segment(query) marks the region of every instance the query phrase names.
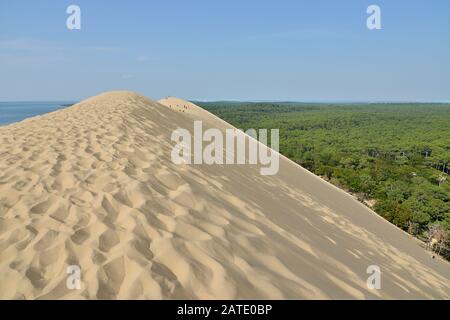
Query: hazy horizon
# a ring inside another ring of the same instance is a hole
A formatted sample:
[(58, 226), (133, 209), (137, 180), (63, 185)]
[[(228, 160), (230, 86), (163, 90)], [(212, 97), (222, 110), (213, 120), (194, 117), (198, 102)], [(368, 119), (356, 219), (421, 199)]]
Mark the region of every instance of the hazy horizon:
[[(284, 100), (277, 100), (273, 99), (265, 100), (248, 100), (226, 99), (218, 99), (206, 100), (202, 99), (179, 97), (186, 100), (194, 102), (213, 103), (218, 102), (241, 103), (302, 103), (300, 104), (314, 103), (321, 104), (319, 103), (344, 104), (378, 104), (376, 103), (385, 104), (405, 104), (409, 103), (428, 104), (446, 104), (450, 103), (450, 101), (424, 101), (390, 100), (359, 101), (353, 100)], [(86, 98), (81, 99), (67, 100), (68, 99), (58, 100), (38, 100), (34, 99), (26, 100), (14, 100), (4, 101), (0, 100), (0, 103), (30, 103), (37, 102), (44, 103), (42, 102), (57, 103), (77, 103), (82, 101)], [(156, 101), (164, 97), (150, 97), (149, 98)], [(103, 92), (99, 92), (98, 94), (105, 93)]]

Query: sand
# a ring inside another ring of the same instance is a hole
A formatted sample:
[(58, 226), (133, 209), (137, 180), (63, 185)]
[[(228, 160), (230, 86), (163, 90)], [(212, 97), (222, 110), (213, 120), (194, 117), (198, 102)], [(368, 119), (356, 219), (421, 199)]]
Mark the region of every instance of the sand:
[[(68, 108), (0, 128), (0, 299), (333, 299), (448, 299), (450, 295), (450, 264), (440, 258), (432, 259), (421, 243), (389, 223), (350, 196), (285, 158), (280, 158), (280, 172), (273, 176), (260, 176), (258, 165), (176, 165), (171, 162), (170, 153), (174, 144), (169, 137), (177, 127), (192, 129), (193, 120), (202, 120), (204, 126), (224, 130), (232, 126), (194, 105), (176, 98), (163, 99), (158, 103), (131, 92), (111, 92), (94, 97)], [(81, 268), (81, 289), (67, 289), (67, 267), (76, 264)], [(381, 270), (381, 290), (368, 289), (366, 268), (376, 264)]]

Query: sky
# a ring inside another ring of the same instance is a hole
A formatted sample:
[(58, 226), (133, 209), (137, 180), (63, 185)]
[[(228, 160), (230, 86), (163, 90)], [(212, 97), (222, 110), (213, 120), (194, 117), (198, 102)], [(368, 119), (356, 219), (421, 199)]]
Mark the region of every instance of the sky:
[[(115, 1), (95, 0), (42, 0), (38, 1), (0, 0), (0, 101), (55, 100), (80, 100), (109, 90), (132, 90), (154, 99), (170, 95), (187, 99), (212, 100), (353, 101), (450, 101), (450, 0), (386, 0), (312, 1), (216, 0)], [(377, 4), (381, 10), (381, 30), (369, 30), (366, 25), (368, 5)], [(65, 24), (69, 15), (65, 12), (69, 5), (78, 5), (81, 10), (81, 30), (69, 30)]]

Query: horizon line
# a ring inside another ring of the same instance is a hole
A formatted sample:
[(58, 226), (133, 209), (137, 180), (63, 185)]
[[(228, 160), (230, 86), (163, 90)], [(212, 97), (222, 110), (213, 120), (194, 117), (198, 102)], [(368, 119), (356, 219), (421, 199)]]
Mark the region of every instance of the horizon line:
[[(429, 100), (359, 100), (335, 99), (337, 100), (330, 99), (320, 100), (322, 99), (301, 100), (259, 99), (214, 99), (182, 98), (188, 101), (194, 102), (209, 103), (217, 102), (248, 103), (318, 103), (326, 103), (339, 104), (337, 103), (356, 104), (360, 103), (363, 104), (374, 104), (378, 103), (383, 104), (392, 104), (399, 103), (403, 104), (410, 103), (435, 104), (445, 104), (450, 103), (450, 100), (437, 100), (433, 101)], [(29, 103), (33, 102), (70, 103), (78, 103), (88, 98), (84, 98), (82, 99), (59, 99), (53, 100), (49, 99), (37, 100), (30, 99), (22, 100), (0, 100), (0, 103)], [(156, 99), (153, 101), (157, 101), (160, 99)]]

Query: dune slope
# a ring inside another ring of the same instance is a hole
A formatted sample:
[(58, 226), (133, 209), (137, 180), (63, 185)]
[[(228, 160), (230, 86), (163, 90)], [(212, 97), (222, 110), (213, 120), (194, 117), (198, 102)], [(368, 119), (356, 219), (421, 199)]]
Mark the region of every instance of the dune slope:
[[(174, 98), (163, 99), (158, 103), (131, 92), (111, 92), (94, 97), (68, 108), (0, 128), (0, 299), (107, 299), (246, 298), (303, 299), (450, 298), (450, 265), (439, 258), (434, 259), (413, 239), (375, 214), (350, 196), (282, 157), (278, 175), (261, 176), (257, 165), (175, 165), (169, 157), (174, 144), (170, 138), (173, 130), (179, 127), (192, 130), (194, 120), (202, 120), (205, 128), (214, 127), (223, 130), (231, 126), (193, 104)], [(380, 290), (367, 289), (367, 269), (369, 265), (378, 265), (382, 273)], [(67, 267), (78, 264), (81, 271), (81, 289), (67, 289)]]

